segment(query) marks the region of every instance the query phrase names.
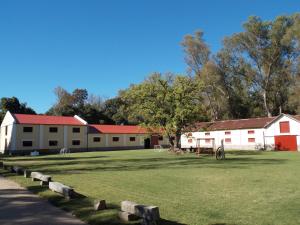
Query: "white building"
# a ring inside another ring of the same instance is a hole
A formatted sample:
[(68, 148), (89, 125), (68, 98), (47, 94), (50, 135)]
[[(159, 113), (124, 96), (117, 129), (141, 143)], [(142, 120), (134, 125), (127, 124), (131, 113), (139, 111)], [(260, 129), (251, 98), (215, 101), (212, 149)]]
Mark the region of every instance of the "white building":
[(253, 150), (266, 149), (292, 151), (300, 151), (300, 115), (293, 116), (284, 114), (282, 114), (276, 117), (255, 118), (235, 120), (230, 120), (211, 122), (201, 122), (197, 124), (187, 132), (181, 135), (181, 148), (185, 149), (194, 148), (209, 148), (213, 147), (218, 148), (221, 144), (221, 140), (224, 140), (224, 145), (225, 149), (246, 150)]

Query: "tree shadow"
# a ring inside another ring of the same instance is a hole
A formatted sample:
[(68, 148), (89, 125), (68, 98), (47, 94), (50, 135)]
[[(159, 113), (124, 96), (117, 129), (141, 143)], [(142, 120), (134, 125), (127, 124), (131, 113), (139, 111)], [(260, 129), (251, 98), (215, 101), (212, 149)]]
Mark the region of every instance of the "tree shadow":
[[(148, 170), (175, 168), (186, 168), (187, 166), (190, 168), (206, 168), (229, 169), (233, 169), (237, 168), (244, 169), (254, 165), (269, 165), (276, 164), (276, 165), (285, 163), (287, 159), (262, 158), (248, 157), (243, 152), (241, 157), (237, 157), (235, 153), (231, 158), (229, 153), (225, 160), (217, 160), (211, 156), (204, 156), (196, 157), (198, 156), (168, 157), (134, 158), (123, 158), (119, 159), (104, 157), (92, 157), (96, 159), (90, 160), (91, 158), (71, 160), (65, 160), (55, 161), (54, 159), (49, 161), (45, 160), (37, 164), (29, 165), (28, 168), (33, 171), (35, 170), (53, 175), (58, 174), (74, 174), (87, 173), (91, 171), (99, 171), (103, 172), (114, 171), (125, 171)], [(13, 164), (24, 166), (28, 166), (28, 163), (23, 164), (10, 162)], [(64, 166), (71, 166), (69, 169)]]

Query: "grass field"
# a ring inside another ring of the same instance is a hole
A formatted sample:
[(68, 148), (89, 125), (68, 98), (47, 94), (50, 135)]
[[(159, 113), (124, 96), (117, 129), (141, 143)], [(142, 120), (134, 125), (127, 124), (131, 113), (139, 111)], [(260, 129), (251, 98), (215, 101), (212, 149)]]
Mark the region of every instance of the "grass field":
[[(197, 157), (193, 154), (175, 155), (164, 152), (156, 152), (152, 150), (133, 150), (129, 151), (95, 152), (71, 154), (66, 156), (54, 155), (34, 157), (21, 157), (5, 158), (6, 163), (15, 164), (52, 175), (54, 180), (62, 182), (75, 188), (75, 190), (86, 197), (72, 200), (68, 202), (58, 195), (49, 191), (45, 188), (39, 187), (39, 183), (11, 174), (3, 174), (17, 181), (31, 190), (49, 199), (52, 203), (69, 211), (73, 211), (77, 216), (92, 224), (121, 224), (117, 219), (117, 213), (121, 200), (131, 200), (139, 203), (159, 206), (163, 224), (188, 224), (192, 225), (209, 224), (300, 224), (300, 154), (284, 152), (231, 152), (226, 154), (226, 161), (216, 161), (212, 156), (205, 156)], [(105, 211), (93, 212), (91, 204), (94, 199), (106, 199), (111, 209)]]

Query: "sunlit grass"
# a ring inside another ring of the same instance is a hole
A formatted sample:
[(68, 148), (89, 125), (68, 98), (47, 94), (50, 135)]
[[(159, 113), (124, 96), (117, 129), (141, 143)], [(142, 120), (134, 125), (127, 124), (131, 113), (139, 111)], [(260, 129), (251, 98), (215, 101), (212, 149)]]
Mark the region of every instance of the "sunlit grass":
[[(198, 157), (193, 154), (175, 155), (164, 152), (156, 152), (152, 150), (133, 150), (128, 151), (94, 152), (71, 154), (65, 156), (55, 155), (32, 157), (20, 157), (6, 158), (6, 163), (19, 165), (52, 175), (53, 179), (73, 187), (78, 192), (87, 197), (68, 202), (58, 195), (38, 186), (38, 182), (33, 182), (20, 176), (13, 176), (6, 174), (31, 190), (50, 200), (54, 204), (67, 210), (72, 211), (79, 217), (93, 224), (119, 224), (117, 217), (118, 208), (122, 200), (131, 200), (139, 203), (159, 206), (161, 217), (165, 219), (164, 224), (277, 224), (300, 224), (299, 210), (300, 206), (300, 154), (285, 152), (231, 152), (226, 154), (226, 161), (217, 161), (211, 156), (202, 156)], [(92, 211), (92, 203), (94, 199), (105, 199), (111, 208), (106, 211), (96, 212)]]

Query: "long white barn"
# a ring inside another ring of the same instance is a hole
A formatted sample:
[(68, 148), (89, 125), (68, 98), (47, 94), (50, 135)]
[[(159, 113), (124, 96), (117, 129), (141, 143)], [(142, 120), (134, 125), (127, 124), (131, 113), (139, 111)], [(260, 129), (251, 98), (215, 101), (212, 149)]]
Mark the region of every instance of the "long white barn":
[(285, 114), (282, 114), (276, 117), (255, 118), (235, 120), (230, 120), (211, 122), (202, 122), (198, 123), (187, 132), (183, 133), (181, 136), (181, 148), (185, 149), (196, 148), (208, 148), (213, 147), (218, 148), (221, 144), (221, 140), (223, 140), (225, 149), (246, 150), (257, 150), (262, 149), (271, 150), (294, 151), (300, 151), (300, 115), (293, 116)]

